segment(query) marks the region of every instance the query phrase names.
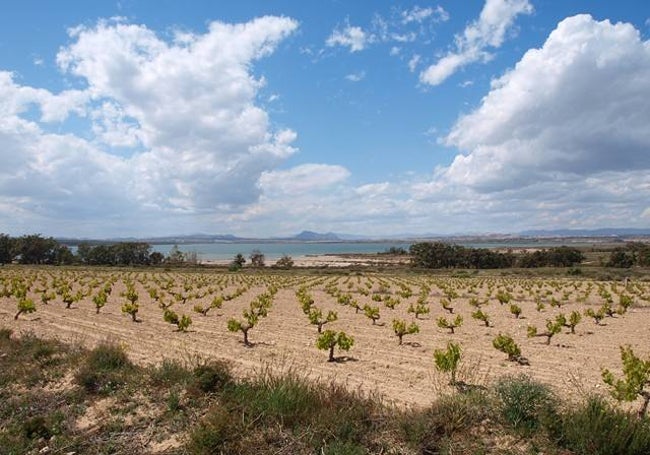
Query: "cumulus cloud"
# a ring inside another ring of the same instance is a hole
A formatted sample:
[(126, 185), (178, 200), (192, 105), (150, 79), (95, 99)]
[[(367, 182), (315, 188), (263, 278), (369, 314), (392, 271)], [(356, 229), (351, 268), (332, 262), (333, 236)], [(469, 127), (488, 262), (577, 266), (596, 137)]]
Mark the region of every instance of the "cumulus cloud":
[[(24, 208), (43, 214), (53, 207), (67, 207), (69, 216), (80, 216), (93, 205), (107, 211), (125, 212), (133, 207), (188, 212), (221, 209), (254, 202), (259, 195), (258, 180), (262, 173), (273, 168), (295, 152), (296, 133), (290, 130), (274, 130), (266, 111), (256, 104), (257, 95), (266, 82), (252, 73), (252, 63), (271, 54), (280, 42), (297, 28), (297, 21), (282, 17), (262, 17), (243, 24), (211, 23), (204, 34), (183, 32), (168, 42), (146, 27), (117, 20), (101, 21), (93, 26), (81, 26), (70, 30), (71, 43), (60, 50), (56, 61), (63, 72), (74, 77), (78, 88), (55, 94), (46, 90), (18, 85), (10, 72), (0, 72), (0, 155), (4, 164), (0, 172), (0, 184), (3, 196), (20, 198)], [(52, 133), (44, 129), (47, 124), (62, 122), (72, 114), (91, 123), (89, 130)], [(40, 118), (34, 118), (33, 107), (40, 111)]]
[[(388, 233), (459, 233), (512, 232), (541, 228), (596, 228), (606, 226), (645, 227), (650, 213), (647, 202), (650, 198), (650, 134), (644, 126), (650, 124), (650, 102), (645, 94), (650, 93), (650, 46), (631, 25), (596, 21), (588, 16), (575, 16), (562, 21), (539, 49), (529, 50), (517, 65), (495, 81), (479, 107), (458, 120), (443, 142), (461, 151), (449, 166), (439, 166), (428, 176), (413, 172), (387, 182), (357, 183), (341, 169), (320, 165), (312, 171), (296, 169), (272, 173), (265, 178), (262, 199), (232, 219), (273, 225), (286, 232), (295, 232), (297, 226), (317, 230), (381, 235)], [(293, 173), (298, 186), (283, 188), (283, 182), (294, 180)]]
[(420, 75), (420, 82), (435, 86), (442, 83), (459, 69), (464, 66), (477, 61), (487, 61), (493, 56), (485, 49), (501, 47), (507, 34), (512, 28), (515, 20), (520, 14), (532, 14), (533, 7), (528, 0), (486, 0), (485, 4), (478, 19), (466, 27), (463, 33), (456, 36), (455, 41), (455, 49), (424, 70)]
[(446, 175), (453, 181), (489, 191), (520, 187), (562, 175), (585, 176), (607, 171), (631, 171), (650, 168), (650, 102), (647, 96), (650, 91), (650, 43), (642, 41), (638, 32), (631, 24), (598, 22), (586, 14), (565, 19), (560, 23), (540, 49), (529, 50), (514, 68), (492, 82), (492, 87), (479, 108), (459, 120), (444, 141), (469, 153), (457, 156)]
[(372, 39), (373, 38), (369, 35), (360, 27), (347, 24), (344, 27), (335, 29), (326, 41), (326, 45), (329, 47), (339, 46), (348, 47), (350, 52), (356, 52), (364, 50)]

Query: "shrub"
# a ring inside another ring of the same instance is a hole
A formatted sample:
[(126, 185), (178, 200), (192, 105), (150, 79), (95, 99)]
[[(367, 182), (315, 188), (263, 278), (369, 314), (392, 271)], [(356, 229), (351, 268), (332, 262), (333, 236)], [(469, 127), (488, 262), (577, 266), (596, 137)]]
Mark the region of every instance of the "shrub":
[[(436, 400), (428, 409), (411, 411), (404, 413), (399, 422), (404, 438), (416, 449), (412, 452), (400, 451), (395, 453), (445, 454), (458, 453), (489, 453), (484, 450), (462, 450), (471, 444), (471, 440), (475, 435), (476, 430), (485, 419), (491, 418), (492, 414), (491, 404), (486, 395), (478, 390), (473, 392), (465, 394), (446, 395)], [(449, 447), (451, 437), (458, 442), (453, 448)]]
[(121, 310), (123, 313), (128, 314), (131, 316), (133, 322), (139, 322), (137, 318), (137, 314), (139, 310), (139, 305), (136, 303), (126, 303), (122, 305)]
[(461, 359), (461, 349), (460, 344), (448, 341), (446, 350), (440, 350), (438, 349), (434, 350), (434, 357), (436, 368), (439, 371), (451, 374), (450, 375), (450, 385), (454, 385), (457, 383), (456, 376), (458, 365)]
[(192, 372), (177, 360), (164, 359), (160, 364), (152, 368), (150, 373), (151, 383), (155, 386), (161, 386), (170, 387), (179, 384), (187, 384), (193, 376)]
[(311, 308), (309, 311), (308, 316), (310, 323), (317, 326), (318, 334), (322, 333), (322, 327), (327, 323), (336, 321), (338, 317), (336, 312), (332, 311), (329, 311), (326, 317), (323, 317), (322, 311), (317, 308)]
[(191, 318), (187, 315), (183, 315), (180, 317), (173, 311), (169, 309), (165, 309), (163, 316), (163, 319), (167, 322), (171, 324), (176, 325), (179, 332), (187, 332), (188, 329), (192, 322)]
[(605, 306), (601, 306), (598, 310), (594, 311), (591, 307), (584, 312), (585, 316), (593, 318), (595, 323), (599, 325), (606, 315), (606, 308)]
[(354, 338), (344, 333), (346, 332), (336, 332), (331, 330), (327, 330), (318, 337), (316, 344), (317, 348), (323, 350), (329, 349), (329, 356), (328, 361), (331, 362), (335, 361), (334, 350), (336, 346), (345, 351), (347, 351), (354, 345)]
[(105, 343), (97, 346), (96, 348), (89, 352), (85, 360), (75, 377), (77, 382), (85, 388), (88, 392), (101, 394), (110, 392), (117, 389), (125, 383), (127, 373), (133, 370), (133, 365), (129, 360), (123, 349), (119, 345), (113, 344)]
[(244, 320), (242, 321), (232, 318), (227, 323), (227, 327), (229, 331), (234, 332), (241, 331), (244, 336), (244, 345), (248, 347), (252, 346), (248, 338), (248, 333), (259, 321), (261, 317), (266, 317), (272, 304), (272, 294), (264, 293), (257, 296), (257, 298), (249, 304), (249, 308), (243, 311)]
[(521, 316), (522, 310), (520, 306), (515, 304), (511, 304), (509, 308), (510, 313), (514, 315), (517, 319)]
[(193, 312), (194, 311), (206, 317), (209, 311), (214, 308), (219, 309), (222, 307), (223, 301), (223, 296), (215, 296), (209, 305), (204, 307), (200, 304), (196, 304), (193, 308)]
[(36, 311), (36, 307), (32, 299), (22, 298), (18, 301), (17, 306), (18, 312), (14, 315), (14, 320), (17, 320), (20, 315), (24, 313), (24, 314), (28, 314), (32, 313)]
[(612, 387), (612, 396), (620, 401), (633, 401), (640, 397), (644, 400), (638, 412), (639, 417), (645, 416), (650, 400), (650, 391), (644, 389), (650, 384), (650, 359), (645, 361), (636, 356), (629, 345), (620, 347), (623, 369), (623, 379), (616, 379), (613, 374), (607, 369), (602, 370), (602, 376), (605, 383)]
[(573, 311), (569, 316), (568, 320), (564, 320), (564, 324), (563, 322), (564, 327), (570, 328), (571, 332), (569, 333), (574, 334), (575, 334), (575, 327), (580, 323), (582, 318), (581, 314), (577, 311)]
[(546, 325), (547, 331), (542, 333), (538, 333), (538, 329), (534, 326), (528, 326), (527, 335), (529, 338), (534, 337), (546, 337), (546, 344), (549, 345), (551, 340), (553, 336), (560, 332), (566, 321), (563, 315), (558, 315), (555, 321), (551, 320), (547, 320)]
[(505, 291), (501, 290), (497, 292), (496, 297), (499, 302), (501, 305), (506, 304), (508, 304), (512, 299), (512, 295)]
[(447, 311), (451, 314), (453, 314), (454, 310), (450, 300), (446, 299), (442, 299), (441, 301), (441, 305), (443, 309)]
[(558, 441), (558, 445), (567, 449), (578, 455), (645, 455), (650, 453), (650, 422), (646, 419), (634, 419), (624, 412), (611, 409), (603, 399), (598, 397), (590, 397), (586, 403), (564, 412), (556, 425), (550, 427), (551, 435)]
[(93, 296), (93, 303), (95, 304), (96, 310), (96, 314), (99, 314), (101, 308), (105, 306), (107, 302), (108, 297), (104, 290), (102, 289), (97, 294)]
[(485, 327), (489, 327), (490, 323), (489, 319), (489, 315), (481, 310), (482, 309), (479, 309), (471, 314), (472, 318), (482, 321), (483, 321)]
[(528, 364), (528, 360), (521, 356), (521, 351), (519, 347), (511, 336), (504, 334), (499, 333), (497, 337), (493, 341), (493, 346), (498, 350), (502, 352), (507, 354), (509, 361), (517, 362), (521, 364)]
[(455, 333), (455, 328), (462, 326), (463, 319), (461, 315), (457, 315), (453, 321), (449, 321), (443, 317), (439, 317), (437, 321), (438, 327), (445, 329), (449, 329), (451, 334)]
[(193, 379), (191, 383), (191, 388), (206, 393), (211, 393), (219, 391), (232, 382), (232, 376), (229, 365), (222, 361), (210, 361), (196, 366), (193, 371)]
[(419, 333), (419, 326), (414, 322), (407, 326), (407, 321), (394, 319), (392, 323), (394, 332), (397, 337), (398, 337), (399, 341), (399, 345), (402, 345), (403, 337), (404, 335), (411, 334)]
[(418, 302), (417, 304), (411, 304), (406, 312), (410, 313), (414, 313), (417, 320), (418, 318), (419, 320), (419, 316), (423, 314), (427, 314), (431, 311), (427, 304), (422, 302)]
[(372, 320), (372, 324), (376, 326), (376, 321), (380, 319), (380, 312), (379, 307), (375, 307), (368, 305), (363, 306), (364, 315), (367, 317)]
[(557, 416), (556, 409), (556, 401), (549, 388), (525, 375), (521, 375), (514, 377), (502, 377), (495, 386), (495, 390), (500, 402), (500, 411), (504, 418), (514, 429), (529, 433), (541, 427), (545, 421), (549, 421)]

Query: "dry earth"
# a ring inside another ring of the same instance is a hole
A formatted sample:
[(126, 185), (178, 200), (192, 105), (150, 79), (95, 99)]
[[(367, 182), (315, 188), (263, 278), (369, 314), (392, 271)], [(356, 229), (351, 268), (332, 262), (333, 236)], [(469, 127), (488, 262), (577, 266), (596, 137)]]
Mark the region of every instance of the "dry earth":
[[(526, 373), (572, 396), (606, 389), (600, 376), (603, 367), (620, 372), (620, 345), (630, 344), (637, 354), (647, 357), (650, 353), (650, 282), (632, 282), (625, 290), (622, 283), (567, 279), (557, 280), (490, 277), (452, 278), (419, 275), (361, 274), (311, 275), (299, 272), (292, 275), (250, 274), (117, 271), (11, 268), (0, 270), (0, 287), (10, 289), (12, 280), (23, 279), (31, 283), (29, 295), (37, 303), (37, 312), (14, 319), (17, 300), (11, 296), (0, 297), (0, 327), (81, 343), (90, 347), (107, 339), (122, 343), (133, 360), (145, 364), (172, 357), (191, 361), (197, 357), (229, 360), (239, 375), (251, 374), (262, 369), (293, 370), (312, 378), (345, 383), (348, 387), (378, 393), (388, 401), (401, 405), (427, 405), (446, 389), (446, 378), (434, 370), (433, 349), (445, 347), (448, 340), (459, 342), (463, 350), (463, 371), (460, 378), (470, 383), (485, 384), (503, 375)], [(300, 286), (306, 286), (317, 307), (338, 312), (338, 320), (326, 326), (352, 335), (356, 342), (344, 361), (329, 363), (325, 352), (315, 349), (316, 329), (301, 310), (296, 294)], [(621, 293), (631, 294), (635, 302), (625, 315), (605, 318), (601, 326), (584, 316), (573, 336), (565, 329), (546, 345), (545, 338), (527, 338), (527, 326), (533, 324), (543, 331), (547, 319), (576, 310), (596, 309), (605, 301), (598, 289), (610, 292), (616, 306)], [(268, 316), (250, 331), (251, 349), (242, 344), (242, 334), (229, 332), (225, 326), (229, 318), (241, 318), (242, 312), (256, 296), (266, 291), (270, 283), (279, 287)], [(190, 296), (185, 304), (178, 302), (171, 307), (178, 313), (190, 315), (193, 321), (188, 333), (177, 332), (173, 326), (163, 321), (161, 308), (149, 297), (147, 288), (157, 288), (168, 303), (174, 293)], [(417, 321), (407, 310), (418, 298), (423, 286), (429, 287), (427, 298), (431, 312), (417, 320), (421, 333), (404, 336), (404, 344), (400, 347), (391, 327), (393, 318)], [(511, 334), (531, 363), (529, 367), (506, 361), (506, 355), (493, 348), (492, 341), (499, 332)], [(88, 295), (67, 310), (59, 295), (47, 305), (40, 304), (42, 290), (52, 292), (66, 280), (72, 285), (72, 294), (80, 289)], [(380, 307), (381, 317), (378, 326), (352, 307), (339, 304), (327, 289), (350, 294), (361, 305), (368, 304)], [(124, 302), (125, 280), (132, 280), (139, 295), (138, 324), (120, 311)], [(247, 288), (242, 294), (203, 316), (191, 310), (195, 304), (209, 305), (214, 296), (233, 294), (238, 287)], [(507, 290), (524, 312), (518, 320), (495, 297), (497, 290)], [(115, 281), (106, 306), (97, 315), (92, 299), (100, 287), (111, 280)], [(462, 315), (464, 323), (453, 335), (436, 325), (437, 317)], [(481, 308), (492, 318), (490, 328), (470, 316), (474, 309), (469, 303), (472, 297), (488, 303)], [(439, 305), (446, 289), (454, 289), (459, 296), (453, 299), (454, 315), (450, 315)], [(401, 299), (394, 311), (371, 299), (374, 294)], [(536, 311), (536, 298), (547, 305), (543, 311)], [(560, 309), (549, 305), (552, 297), (563, 303)], [(398, 294), (410, 289), (413, 295), (407, 298)], [(161, 288), (173, 282), (166, 292)]]

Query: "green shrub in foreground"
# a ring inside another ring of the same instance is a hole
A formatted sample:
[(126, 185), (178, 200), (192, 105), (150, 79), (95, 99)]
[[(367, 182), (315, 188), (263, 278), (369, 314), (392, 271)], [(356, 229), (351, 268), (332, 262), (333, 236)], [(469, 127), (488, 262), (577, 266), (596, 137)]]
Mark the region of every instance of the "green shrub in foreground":
[(224, 361), (212, 361), (197, 366), (194, 368), (193, 373), (194, 378), (192, 382), (192, 388), (197, 389), (205, 393), (217, 392), (232, 382), (232, 375), (229, 367)]
[(507, 376), (500, 379), (496, 385), (495, 390), (500, 403), (500, 412), (507, 422), (516, 430), (521, 430), (529, 433), (539, 428), (547, 421), (557, 415), (555, 398), (549, 388), (545, 385), (535, 381), (524, 374), (514, 377)]
[(94, 350), (90, 351), (75, 377), (76, 381), (81, 385), (89, 392), (102, 394), (111, 392), (122, 386), (127, 380), (128, 373), (132, 372), (135, 368), (128, 358), (123, 348), (115, 344), (105, 343), (98, 345)]
[(559, 426), (551, 429), (552, 435), (561, 447), (565, 447), (578, 455), (646, 455), (650, 453), (650, 420), (634, 418), (627, 413), (610, 408), (601, 398), (594, 397), (576, 408), (565, 411), (561, 416)]

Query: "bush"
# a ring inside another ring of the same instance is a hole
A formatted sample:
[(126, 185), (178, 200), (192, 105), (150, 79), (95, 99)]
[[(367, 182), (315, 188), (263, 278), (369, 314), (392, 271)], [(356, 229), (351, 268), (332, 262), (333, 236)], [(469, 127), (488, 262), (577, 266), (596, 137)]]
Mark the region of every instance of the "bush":
[(448, 341), (446, 350), (440, 350), (438, 349), (434, 350), (434, 357), (436, 368), (439, 371), (451, 374), (450, 375), (450, 385), (456, 385), (456, 374), (459, 362), (460, 362), (462, 353), (460, 344)]
[(150, 374), (151, 382), (154, 386), (162, 386), (169, 387), (178, 384), (184, 384), (189, 383), (194, 376), (192, 371), (188, 370), (183, 364), (175, 360), (164, 359), (160, 365), (158, 365), (152, 369)]
[(229, 366), (225, 362), (219, 361), (212, 361), (195, 367), (193, 373), (194, 378), (192, 384), (192, 389), (198, 390), (205, 393), (210, 393), (219, 391), (232, 382), (232, 377)]
[[(463, 446), (470, 445), (469, 440), (474, 437), (475, 428), (484, 420), (491, 417), (491, 405), (486, 394), (479, 391), (474, 391), (467, 394), (460, 394), (449, 396), (444, 396), (434, 402), (430, 408), (422, 410), (407, 411), (401, 418), (398, 424), (401, 428), (404, 438), (411, 445), (416, 447), (418, 453), (428, 454), (451, 453), (456, 453), (456, 450), (446, 452), (445, 448), (451, 437), (461, 441)], [(458, 453), (477, 453), (474, 451), (466, 451), (458, 450)]]
[(500, 401), (500, 412), (505, 419), (514, 429), (529, 433), (539, 428), (545, 423), (556, 416), (556, 401), (551, 391), (546, 385), (536, 382), (526, 375), (521, 375), (514, 377), (507, 376), (499, 380), (495, 387), (496, 393)]
[(128, 373), (134, 370), (134, 366), (129, 360), (125, 352), (119, 345), (107, 343), (104, 343), (89, 352), (82, 366), (75, 376), (77, 383), (83, 386), (88, 392), (102, 394), (111, 392), (122, 386), (126, 381), (126, 377)]
[(650, 453), (650, 422), (646, 419), (631, 418), (627, 413), (611, 409), (601, 398), (592, 397), (586, 403), (563, 414), (557, 427), (551, 429), (552, 434), (557, 440), (559, 445), (579, 455), (644, 455)]

